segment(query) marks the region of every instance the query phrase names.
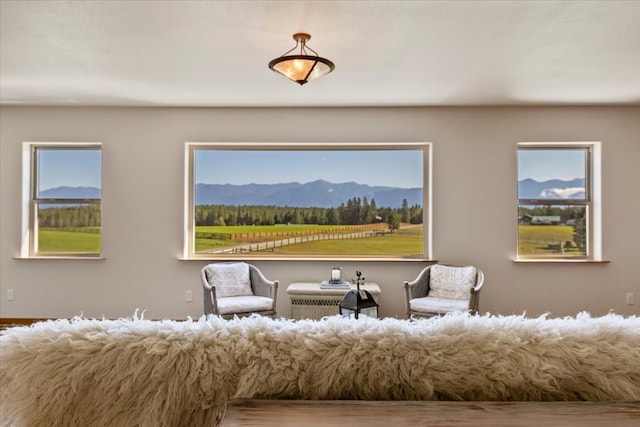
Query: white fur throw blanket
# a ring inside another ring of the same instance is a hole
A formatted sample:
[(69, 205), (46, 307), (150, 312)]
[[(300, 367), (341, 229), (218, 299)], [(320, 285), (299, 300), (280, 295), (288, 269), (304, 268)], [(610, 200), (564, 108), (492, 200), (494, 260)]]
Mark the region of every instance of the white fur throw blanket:
[(227, 321), (212, 317), (195, 321), (150, 321), (141, 319), (103, 320), (74, 319), (43, 322), (27, 327), (10, 328), (0, 335), (0, 368), (1, 424), (21, 426), (217, 426), (227, 401), (233, 398), (277, 398), (310, 399), (535, 401), (570, 400), (640, 400), (640, 318), (609, 315), (595, 319), (584, 313), (574, 318), (555, 319), (514, 316), (472, 316), (464, 314), (418, 321), (362, 319), (356, 321), (333, 317), (318, 321), (293, 321), (254, 317)]

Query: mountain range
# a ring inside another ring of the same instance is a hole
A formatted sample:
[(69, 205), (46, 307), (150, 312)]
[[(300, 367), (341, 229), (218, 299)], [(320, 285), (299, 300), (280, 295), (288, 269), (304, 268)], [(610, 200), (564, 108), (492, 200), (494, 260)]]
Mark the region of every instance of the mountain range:
[[(195, 205), (202, 205), (209, 204), (216, 205), (261, 205), (303, 207), (319, 207), (324, 208), (337, 207), (355, 197), (367, 198), (368, 202), (375, 200), (377, 207), (401, 207), (403, 199), (407, 199), (409, 206), (416, 205), (423, 206), (423, 193), (421, 188), (402, 188), (382, 186), (372, 186), (350, 182), (336, 184), (321, 179), (303, 184), (296, 182), (273, 184), (248, 184), (244, 185), (196, 183), (195, 192)], [(101, 189), (93, 187), (79, 187), (62, 186), (49, 189), (40, 192), (40, 198), (63, 198), (76, 199), (101, 197)]]
[(518, 182), (518, 198), (523, 199), (584, 199), (585, 195), (585, 178), (577, 178), (572, 180), (564, 180), (554, 179), (541, 182), (531, 179), (525, 179)]
[(246, 205), (262, 205), (304, 207), (317, 207), (324, 208), (337, 207), (351, 199), (358, 196), (362, 201), (366, 197), (369, 203), (374, 199), (377, 207), (401, 207), (403, 199), (407, 199), (409, 206), (416, 205), (423, 206), (423, 193), (422, 188), (402, 188), (382, 186), (372, 186), (353, 182), (339, 183), (333, 183), (323, 180), (318, 180), (306, 183), (295, 182), (275, 184), (248, 184), (244, 185), (196, 183), (195, 192), (195, 205), (207, 204)]
[(94, 187), (79, 187), (62, 186), (58, 187), (52, 188), (46, 190), (40, 191), (40, 198), (57, 198), (80, 199), (86, 199), (101, 198), (101, 189)]
[[(353, 182), (333, 183), (323, 180), (318, 180), (307, 183), (251, 184), (242, 185), (198, 183), (195, 188), (195, 205), (207, 204), (244, 205), (262, 205), (304, 207), (319, 207), (324, 208), (337, 207), (358, 196), (362, 201), (366, 197), (368, 201), (375, 200), (377, 207), (401, 207), (403, 199), (407, 199), (409, 206), (416, 205), (423, 206), (423, 188), (403, 188), (383, 186), (373, 186)], [(531, 179), (525, 179), (518, 182), (518, 198), (523, 199), (580, 199), (585, 197), (585, 178), (577, 178), (572, 180), (550, 180), (541, 182)], [(101, 189), (93, 187), (78, 187), (63, 186), (40, 191), (40, 198), (101, 198)]]

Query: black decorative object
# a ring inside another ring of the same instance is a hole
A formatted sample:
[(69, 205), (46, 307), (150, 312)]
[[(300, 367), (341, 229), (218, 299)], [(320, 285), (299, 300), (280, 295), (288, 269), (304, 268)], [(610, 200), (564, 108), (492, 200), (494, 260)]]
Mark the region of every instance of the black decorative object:
[(340, 313), (343, 317), (358, 319), (360, 315), (376, 318), (378, 317), (378, 305), (372, 295), (367, 291), (359, 287), (364, 284), (364, 278), (361, 271), (356, 271), (356, 283), (357, 289), (347, 292), (340, 303), (339, 307)]

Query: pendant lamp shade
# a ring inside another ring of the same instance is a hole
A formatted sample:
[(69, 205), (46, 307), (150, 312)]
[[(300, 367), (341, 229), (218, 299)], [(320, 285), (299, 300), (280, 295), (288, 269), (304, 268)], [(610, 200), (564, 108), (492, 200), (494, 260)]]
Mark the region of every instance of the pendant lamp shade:
[[(304, 33), (297, 33), (292, 36), (296, 42), (296, 46), (279, 57), (269, 62), (269, 68), (289, 79), (301, 85), (303, 85), (334, 70), (335, 66), (333, 62), (325, 58), (318, 56), (317, 53), (307, 46), (306, 42), (312, 37), (308, 34)], [(299, 54), (287, 55), (296, 50), (299, 46)], [(311, 52), (315, 55), (309, 55), (307, 51)]]

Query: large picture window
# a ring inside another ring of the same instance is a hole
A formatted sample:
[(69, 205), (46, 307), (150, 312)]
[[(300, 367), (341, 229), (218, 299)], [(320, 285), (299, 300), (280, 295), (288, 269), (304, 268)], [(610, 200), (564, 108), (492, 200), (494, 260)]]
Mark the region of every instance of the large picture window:
[(25, 175), (24, 190), (23, 244), (22, 249), (22, 257), (55, 257), (100, 256), (101, 250), (101, 144), (24, 143), (24, 166), (29, 175)]
[(285, 258), (356, 259), (424, 259), (430, 256), (429, 143), (378, 144), (186, 143), (185, 234), (184, 258), (204, 258), (281, 259)]
[(518, 259), (596, 259), (599, 252), (599, 241), (596, 224), (599, 219), (599, 205), (596, 201), (600, 183), (594, 179), (599, 175), (594, 173), (594, 157), (598, 152), (594, 143), (521, 143), (518, 147)]

